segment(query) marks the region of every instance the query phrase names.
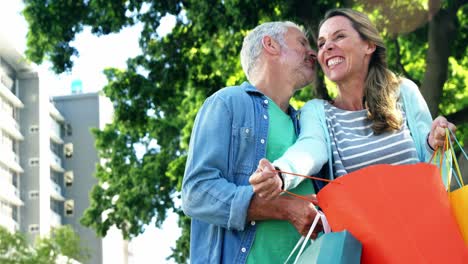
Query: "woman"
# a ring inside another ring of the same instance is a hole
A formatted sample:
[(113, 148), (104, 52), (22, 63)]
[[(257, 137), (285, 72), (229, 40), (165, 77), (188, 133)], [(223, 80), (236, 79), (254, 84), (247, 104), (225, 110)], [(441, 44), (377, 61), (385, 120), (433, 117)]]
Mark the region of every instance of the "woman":
[(283, 171), (315, 176), (328, 161), (327, 171), (335, 178), (367, 166), (377, 164), (410, 164), (428, 160), (436, 146), (442, 146), (446, 127), (455, 131), (455, 126), (442, 117), (438, 117), (433, 122), (427, 105), (414, 82), (398, 77), (387, 68), (385, 46), (377, 30), (365, 14), (349, 9), (336, 9), (328, 11), (319, 26), (318, 46), (318, 60), (327, 78), (337, 84), (338, 96), (332, 102), (316, 99), (310, 101), (302, 108), (300, 117), (301, 133), (296, 143), (280, 158), (271, 165), (266, 159), (260, 160), (258, 173), (252, 176), (250, 180), (255, 192), (261, 197), (269, 199), (276, 197), (281, 191), (294, 188), (303, 178), (273, 172), (275, 167)]

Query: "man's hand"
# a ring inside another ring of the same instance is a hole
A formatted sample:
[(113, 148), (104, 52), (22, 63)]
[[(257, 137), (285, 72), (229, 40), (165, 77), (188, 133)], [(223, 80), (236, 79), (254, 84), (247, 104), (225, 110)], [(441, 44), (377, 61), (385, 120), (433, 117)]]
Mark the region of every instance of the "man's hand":
[(258, 196), (267, 200), (273, 199), (279, 196), (282, 191), (282, 184), (283, 184), (282, 180), (278, 174), (275, 170), (274, 166), (266, 159), (260, 159), (258, 167), (254, 174), (250, 175), (249, 181), (252, 186), (254, 191)]
[[(293, 224), (296, 229), (299, 233), (303, 235), (307, 235), (317, 213), (317, 209), (314, 208), (317, 203), (316, 195), (309, 195), (306, 197), (310, 200), (315, 201), (314, 204), (306, 201), (291, 197), (287, 197), (291, 199), (288, 203), (287, 209), (288, 211), (288, 221)], [(323, 227), (320, 220), (317, 225), (313, 231), (311, 238), (314, 239), (317, 237), (318, 233), (322, 231)]]

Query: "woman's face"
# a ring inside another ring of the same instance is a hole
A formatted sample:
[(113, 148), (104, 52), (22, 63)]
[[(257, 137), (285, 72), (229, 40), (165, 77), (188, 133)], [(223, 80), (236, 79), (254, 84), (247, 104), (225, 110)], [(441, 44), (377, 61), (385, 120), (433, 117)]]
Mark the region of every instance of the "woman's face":
[(375, 49), (375, 45), (362, 39), (357, 31), (353, 28), (350, 20), (343, 16), (335, 16), (326, 20), (319, 29), (319, 36), (317, 45), (318, 49), (318, 61), (327, 77), (332, 81), (338, 83), (358, 78), (363, 79), (367, 76), (368, 67), (371, 56)]

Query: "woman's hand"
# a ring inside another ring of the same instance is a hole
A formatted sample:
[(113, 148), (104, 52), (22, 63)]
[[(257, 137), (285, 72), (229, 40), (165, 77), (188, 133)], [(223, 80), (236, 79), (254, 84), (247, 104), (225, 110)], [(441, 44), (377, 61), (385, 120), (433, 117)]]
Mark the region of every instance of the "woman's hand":
[(282, 191), (282, 184), (283, 184), (282, 180), (278, 174), (275, 170), (274, 166), (266, 159), (260, 159), (258, 167), (254, 174), (250, 175), (249, 181), (253, 188), (254, 192), (262, 198), (269, 200), (273, 199), (280, 195)]
[(438, 116), (433, 122), (431, 128), (431, 130), (428, 137), (428, 142), (431, 148), (435, 150), (438, 147), (443, 147), (444, 145), (445, 138), (446, 134), (445, 128), (447, 128), (454, 132), (456, 131), (456, 127), (453, 123), (448, 122), (446, 118), (442, 116)]

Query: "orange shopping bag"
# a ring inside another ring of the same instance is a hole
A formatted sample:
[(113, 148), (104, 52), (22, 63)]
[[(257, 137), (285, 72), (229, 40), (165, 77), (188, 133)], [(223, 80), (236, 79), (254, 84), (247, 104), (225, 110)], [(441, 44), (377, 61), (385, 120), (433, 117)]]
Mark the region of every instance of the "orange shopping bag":
[(438, 168), (432, 164), (420, 163), (412, 165), (374, 165), (340, 177), (335, 180), (338, 184), (328, 184), (317, 195), (318, 202), (325, 214), (333, 231), (338, 232), (346, 229), (363, 244), (361, 263), (367, 264), (372, 263), (468, 263), (468, 250), (458, 229)]
[(460, 231), (464, 239), (465, 243), (468, 249), (468, 186), (464, 182), (462, 176), (454, 150), (454, 148), (451, 140), (449, 140), (449, 130), (452, 134), (453, 138), (460, 148), (464, 158), (468, 159), (467, 155), (458, 141), (456, 137), (451, 130), (446, 129), (446, 144), (453, 157), (454, 157), (453, 162), (450, 163), (450, 169), (454, 163), (455, 165), (455, 169), (452, 174), (458, 184), (459, 188), (454, 190), (451, 189), (451, 177), (448, 178), (448, 193), (453, 212), (457, 221)]
[(453, 212), (457, 220), (460, 231), (463, 236), (465, 243), (468, 249), (468, 185), (464, 185), (464, 186), (456, 190), (449, 192), (449, 197)]

